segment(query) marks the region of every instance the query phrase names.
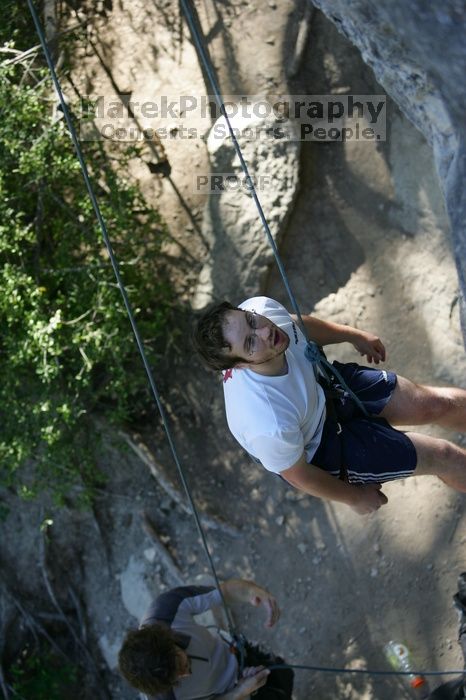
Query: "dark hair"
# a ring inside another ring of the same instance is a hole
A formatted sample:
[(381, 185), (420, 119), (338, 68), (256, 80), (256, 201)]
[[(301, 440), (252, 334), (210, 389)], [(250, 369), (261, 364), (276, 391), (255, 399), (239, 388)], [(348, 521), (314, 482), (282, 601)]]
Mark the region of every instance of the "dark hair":
[(127, 632), (118, 656), (119, 667), (123, 676), (133, 687), (142, 692), (149, 695), (157, 694), (169, 691), (177, 683), (177, 648), (174, 635), (171, 629), (164, 625), (158, 623)]
[(216, 370), (224, 370), (233, 367), (241, 362), (245, 362), (245, 358), (228, 356), (226, 352), (231, 349), (231, 345), (225, 340), (223, 329), (227, 313), (238, 309), (227, 301), (223, 301), (212, 306), (205, 311), (198, 320), (193, 330), (192, 338), (195, 349), (209, 368)]

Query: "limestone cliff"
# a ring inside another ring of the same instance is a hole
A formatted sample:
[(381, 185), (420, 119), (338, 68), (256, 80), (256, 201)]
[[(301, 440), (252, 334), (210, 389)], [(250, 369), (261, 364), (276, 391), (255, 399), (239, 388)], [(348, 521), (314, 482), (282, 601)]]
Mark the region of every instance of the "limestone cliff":
[(466, 101), (465, 73), (466, 69), (466, 4), (461, 0), (408, 0), (312, 0), (315, 4), (360, 51), (365, 61), (374, 71), (376, 78), (405, 114), (421, 131), (432, 146), (438, 175), (444, 195), (452, 233), (452, 246), (457, 267), (462, 299), (462, 330), (466, 339), (466, 308), (464, 302), (466, 294), (466, 190), (464, 185), (466, 170), (465, 123)]

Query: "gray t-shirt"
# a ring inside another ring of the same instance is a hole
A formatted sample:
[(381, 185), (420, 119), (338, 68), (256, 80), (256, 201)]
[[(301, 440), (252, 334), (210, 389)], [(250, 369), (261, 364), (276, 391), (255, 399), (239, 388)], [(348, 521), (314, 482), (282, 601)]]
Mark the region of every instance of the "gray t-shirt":
[(193, 616), (200, 614), (221, 603), (220, 593), (216, 588), (205, 586), (183, 586), (171, 590), (155, 599), (141, 620), (140, 627), (161, 623), (168, 625), (177, 634), (177, 643), (187, 654), (191, 662), (191, 675), (182, 679), (169, 693), (152, 697), (148, 700), (191, 700), (211, 698), (226, 693), (236, 685), (238, 673), (238, 664), (235, 655), (231, 652), (228, 644), (217, 635), (212, 633), (194, 620)]

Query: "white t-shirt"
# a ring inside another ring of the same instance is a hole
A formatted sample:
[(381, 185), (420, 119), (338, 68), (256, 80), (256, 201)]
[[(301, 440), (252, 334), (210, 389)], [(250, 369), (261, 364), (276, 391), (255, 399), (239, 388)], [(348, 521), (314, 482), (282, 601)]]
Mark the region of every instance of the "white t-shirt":
[(267, 470), (278, 473), (292, 466), (306, 452), (306, 460), (310, 462), (320, 442), (325, 416), (325, 397), (322, 389), (316, 380), (311, 362), (304, 355), (306, 343), (304, 336), (281, 304), (267, 297), (255, 297), (242, 303), (239, 308), (255, 312), (270, 319), (290, 337), (290, 344), (285, 353), (288, 369), (287, 374), (280, 376), (264, 376), (246, 368), (233, 369), (224, 372), (223, 383), (227, 422), (231, 432), (245, 450), (260, 461)]

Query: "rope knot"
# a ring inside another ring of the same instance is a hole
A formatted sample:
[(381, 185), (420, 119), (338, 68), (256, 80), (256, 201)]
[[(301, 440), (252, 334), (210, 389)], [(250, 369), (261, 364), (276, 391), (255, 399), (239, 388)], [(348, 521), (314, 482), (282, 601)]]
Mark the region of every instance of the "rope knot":
[(320, 350), (317, 344), (312, 341), (307, 341), (307, 343), (304, 352), (306, 359), (310, 361), (311, 363), (315, 364), (319, 362), (321, 358)]

